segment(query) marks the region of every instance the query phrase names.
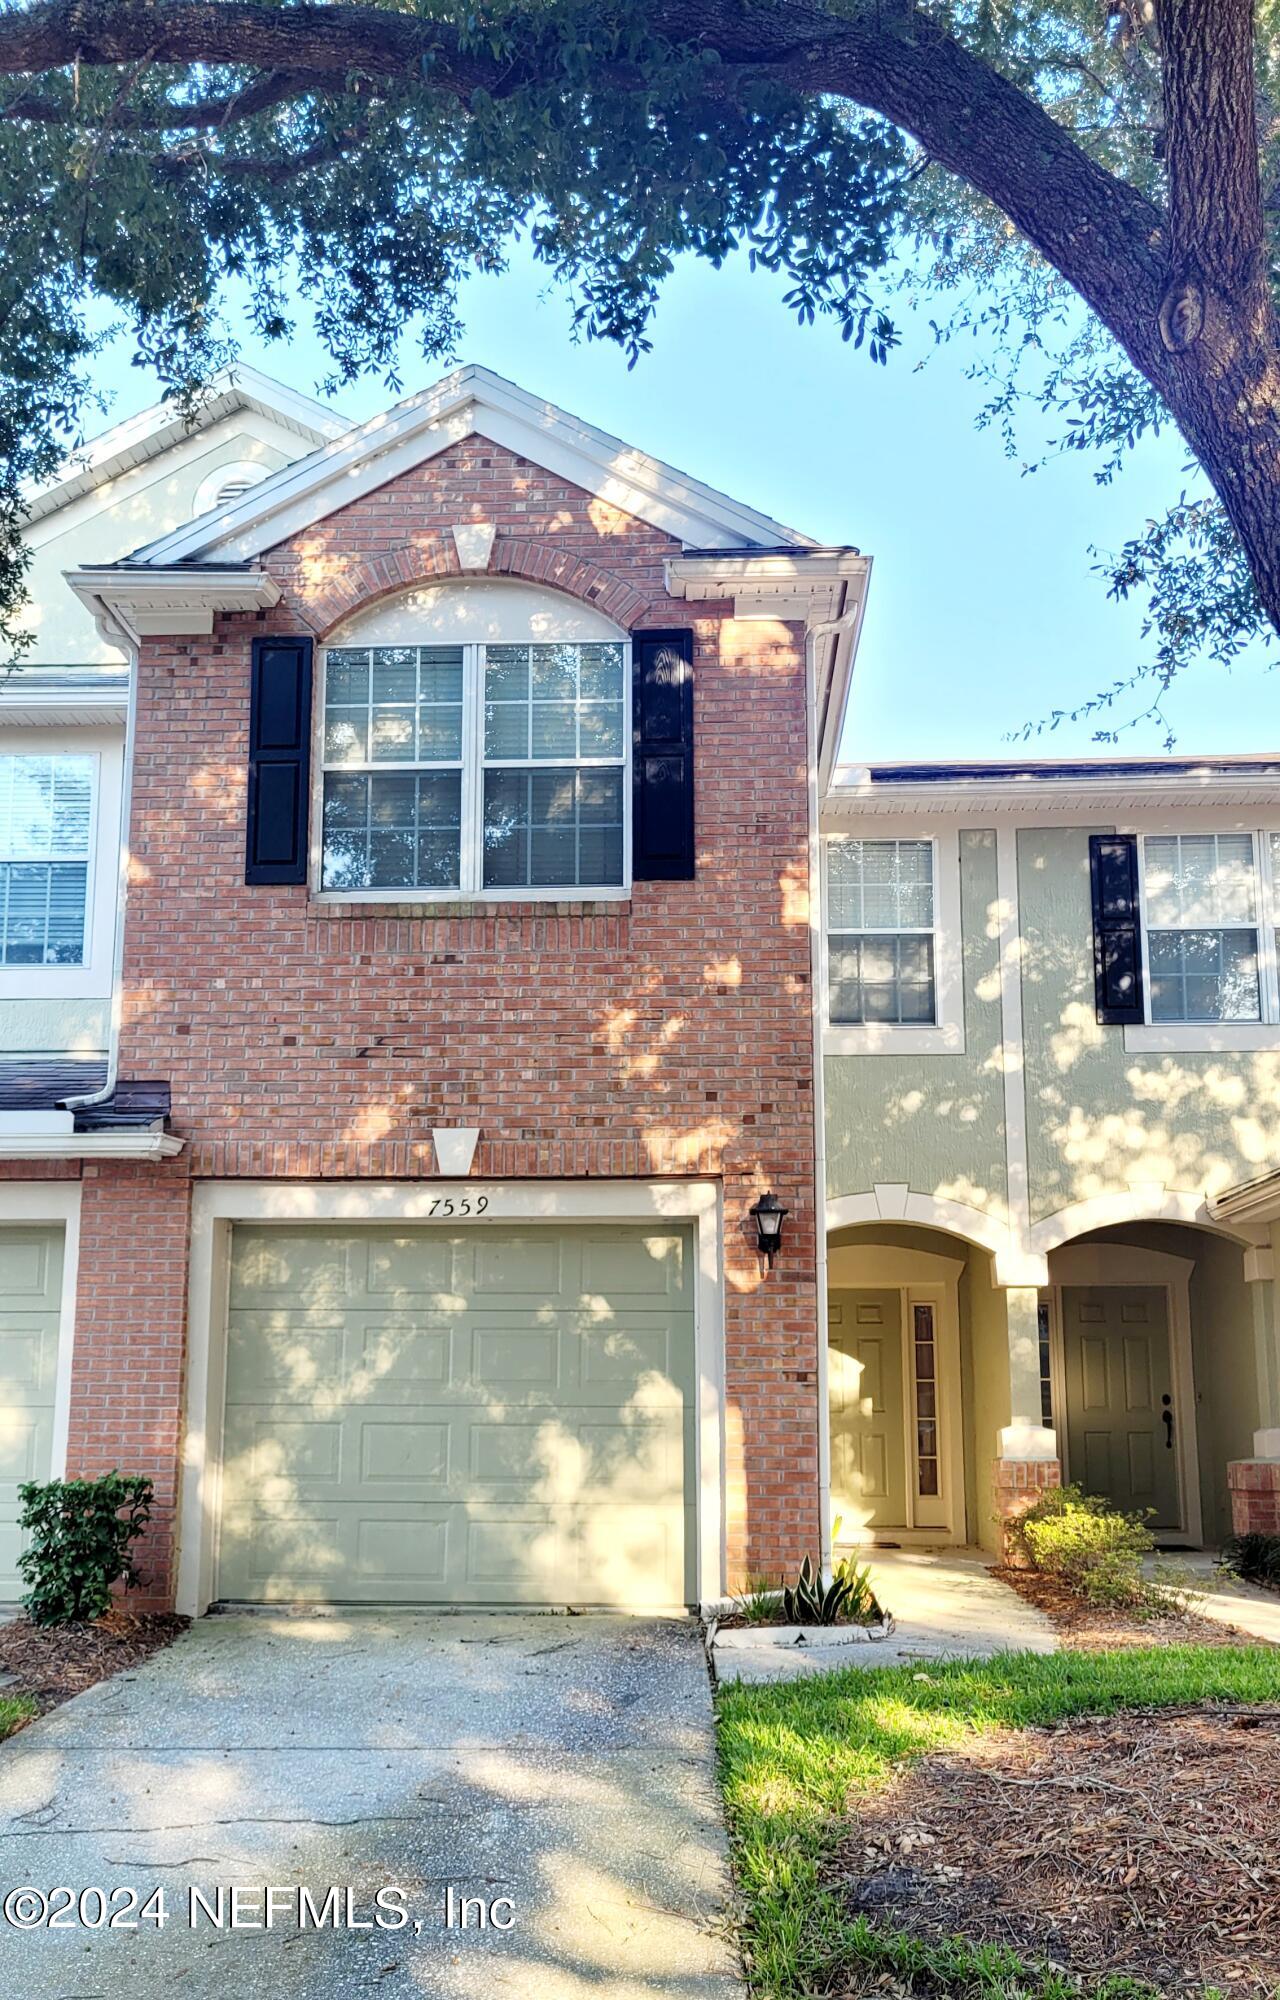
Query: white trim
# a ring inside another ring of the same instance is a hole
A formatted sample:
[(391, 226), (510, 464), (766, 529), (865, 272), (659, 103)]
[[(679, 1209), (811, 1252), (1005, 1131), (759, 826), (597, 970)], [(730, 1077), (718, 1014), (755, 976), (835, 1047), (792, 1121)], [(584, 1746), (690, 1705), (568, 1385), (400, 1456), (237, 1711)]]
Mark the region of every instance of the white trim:
[(1133, 1221), (1162, 1220), (1202, 1227), (1244, 1244), (1249, 1238), (1218, 1220), (1203, 1191), (1171, 1190), (1161, 1183), (1133, 1183), (1125, 1190), (1098, 1195), (1066, 1206), (1033, 1225), (1030, 1234), (1032, 1249), (1044, 1254), (1052, 1253), (1058, 1246), (1088, 1232)]
[[(632, 668), (631, 640), (615, 626), (606, 642), (622, 650), (622, 757), (539, 760), (530, 758), (486, 759), (484, 748), (484, 685), (486, 644), (542, 644), (526, 636), (512, 640), (397, 639), (394, 643), (419, 646), (456, 645), (462, 654), (462, 738), (459, 758), (434, 764), (367, 760), (358, 764), (326, 764), (324, 753), (328, 656), (330, 649), (371, 647), (379, 643), (376, 624), (346, 636), (336, 632), (318, 651), (312, 733), (309, 878), (313, 900), (335, 906), (384, 902), (427, 907), (459, 903), (505, 905), (515, 902), (624, 902), (632, 896), (633, 832), (632, 730), (629, 717)], [(484, 886), (484, 775), (489, 768), (524, 770), (620, 771), (622, 801), (622, 880), (618, 883), (503, 884)], [(329, 889), (323, 885), (325, 779), (333, 773), (367, 776), (456, 770), (460, 773), (459, 883), (437, 889), (403, 885), (384, 888)], [(572, 644), (600, 643), (573, 639)]]
[(735, 618), (839, 623), (849, 592), (864, 596), (869, 563), (856, 549), (809, 549), (788, 553), (778, 551), (681, 555), (667, 559), (664, 572), (666, 592), (674, 599), (695, 602), (733, 602)]
[[(961, 924), (959, 831), (937, 834), (916, 821), (824, 830), (821, 842), (820, 887), (822, 918), (822, 956), (819, 1000), (825, 1056), (869, 1055), (965, 1054), (963, 959)], [(830, 1015), (830, 981), (829, 844), (832, 839), (929, 842), (932, 854), (934, 920), (931, 935), (934, 951), (935, 1022), (931, 1024), (877, 1024), (832, 1022)]]
[(283, 596), (279, 585), (270, 573), (239, 568), (155, 571), (122, 565), (114, 568), (68, 570), (63, 573), (67, 584), (90, 613), (104, 642), (132, 653), (144, 636), (210, 635), (216, 614), (253, 612), (275, 607)]
[(0, 965), (0, 1000), (108, 999), (112, 995), (116, 915), (115, 881), (120, 844), (123, 779), (123, 741), (118, 731), (32, 731), (19, 740), (0, 733), (0, 756), (88, 756), (93, 763), (87, 860), (83, 963), (77, 965)]
[(1058, 1434), (1064, 1484), (1072, 1479), (1066, 1403), (1065, 1348), (1062, 1300), (1063, 1289), (1090, 1286), (1119, 1289), (1128, 1286), (1164, 1288), (1168, 1304), (1171, 1372), (1177, 1417), (1175, 1454), (1179, 1503), (1178, 1528), (1159, 1532), (1179, 1534), (1197, 1546), (1204, 1539), (1200, 1479), (1190, 1297), (1190, 1282), (1195, 1260), (1124, 1244), (1071, 1244), (1054, 1251), (1050, 1269), (1050, 1288), (1053, 1294), (1051, 1327), (1056, 1323), (1058, 1345), (1055, 1354), (1062, 1405)]
[(68, 1444), (80, 1244), (81, 1182), (6, 1183), (3, 1192), (3, 1219), (0, 1226), (61, 1225), (63, 1229), (63, 1260), (49, 1477), (65, 1478)]
[(347, 433), (349, 422), (342, 414), (239, 361), (214, 376), (190, 427), (174, 400), (161, 401), (116, 424), (71, 455), (49, 480), (30, 489), (24, 497), (32, 522), (61, 509), (77, 498), (182, 444), (242, 411), (254, 411), (292, 430), (311, 446)]
[(1023, 775), (1008, 775), (1009, 765), (997, 766), (1000, 775), (986, 775), (981, 767), (968, 767), (934, 780), (912, 776), (921, 766), (904, 767), (904, 776), (895, 775), (894, 766), (837, 765), (823, 800), (824, 813), (940, 819), (962, 816), (968, 824), (991, 824), (1006, 818), (1023, 825), (1095, 825), (1146, 810), (1177, 815), (1179, 824), (1206, 823), (1225, 808), (1242, 813), (1242, 826), (1264, 825), (1280, 811), (1280, 757), (1261, 770), (1258, 759), (1210, 760), (1201, 767), (1170, 769), (1183, 760), (1153, 760), (1143, 769), (1099, 760), (1093, 765), (1029, 766)]
[[(902, 1408), (906, 1521), (900, 1526), (884, 1523), (884, 1538), (962, 1544), (965, 1539), (964, 1470), (958, 1288), (966, 1260), (874, 1242), (831, 1247), (829, 1289), (840, 1292), (867, 1288), (897, 1291), (900, 1302)], [(934, 1335), (937, 1364), (937, 1420), (939, 1427), (939, 1495), (919, 1496), (915, 1424), (914, 1342), (910, 1308), (918, 1302), (934, 1309)], [(919, 1519), (921, 1512), (935, 1511), (941, 1518), (932, 1522)], [(872, 1543), (880, 1531), (871, 1527)]]
[(826, 1204), (826, 1228), (829, 1233), (848, 1227), (881, 1221), (916, 1223), (958, 1236), (990, 1251), (1007, 1252), (1013, 1247), (1007, 1223), (990, 1214), (949, 1198), (924, 1194), (900, 1184), (878, 1184), (872, 1191), (828, 1197)]
[(691, 1222), (696, 1232), (695, 1338), (697, 1527), (695, 1588), (702, 1605), (724, 1599), (727, 1588), (723, 1237), (721, 1193), (717, 1183), (690, 1179), (661, 1181), (517, 1181), (306, 1183), (259, 1181), (207, 1182), (195, 1186), (192, 1200), (185, 1425), (178, 1502), (177, 1609), (186, 1615), (201, 1616), (212, 1599), (215, 1575), (231, 1230), (235, 1223), (412, 1222), (429, 1214), (433, 1201), (486, 1194), (501, 1211), (472, 1226), (499, 1227), (518, 1222), (556, 1225), (617, 1221)]
[(181, 1138), (153, 1129), (52, 1134), (25, 1126), (21, 1130), (0, 1132), (0, 1159), (115, 1159), (140, 1161), (175, 1157), (182, 1151), (184, 1142)]
[(1167, 1023), (1123, 1027), (1124, 1053), (1214, 1053), (1280, 1051), (1280, 1024), (1275, 1021), (1257, 1022), (1189, 1023)]
[(1019, 900), (1017, 829), (1005, 826), (996, 830), (998, 949), (1001, 1008), (1001, 1066), (1004, 1108), (1007, 1194), (1011, 1233), (1020, 1246), (1030, 1244), (1030, 1187), (1022, 994), (1022, 943)]
[(187, 525), (142, 547), (134, 561), (152, 565), (192, 559), (251, 558), (476, 433), (578, 486), (621, 512), (645, 521), (691, 546), (723, 542), (730, 546), (812, 545), (808, 539), (480, 367), (468, 364), (273, 476), (213, 520)]

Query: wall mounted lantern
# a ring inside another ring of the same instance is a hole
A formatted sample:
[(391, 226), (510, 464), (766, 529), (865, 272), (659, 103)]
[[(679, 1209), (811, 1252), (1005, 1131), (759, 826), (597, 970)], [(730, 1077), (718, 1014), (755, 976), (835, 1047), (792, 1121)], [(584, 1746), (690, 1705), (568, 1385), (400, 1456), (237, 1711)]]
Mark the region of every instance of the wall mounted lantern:
[(765, 1256), (771, 1264), (780, 1247), (784, 1219), (789, 1212), (788, 1208), (779, 1202), (771, 1190), (760, 1196), (749, 1212), (756, 1222), (759, 1252)]

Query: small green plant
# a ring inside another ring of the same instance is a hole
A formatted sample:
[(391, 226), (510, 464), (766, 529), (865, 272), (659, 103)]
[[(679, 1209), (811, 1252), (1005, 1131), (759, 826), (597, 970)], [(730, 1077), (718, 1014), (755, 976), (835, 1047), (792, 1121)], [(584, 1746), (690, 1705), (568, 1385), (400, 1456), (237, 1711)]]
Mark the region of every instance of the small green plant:
[(1154, 1549), (1154, 1536), (1143, 1517), (1121, 1513), (1100, 1497), (1087, 1494), (1077, 1485), (1050, 1489), (1008, 1529), (1011, 1545), (1032, 1567), (1059, 1580), (1097, 1607), (1169, 1608), (1169, 1592), (1145, 1577), (1142, 1562)]
[(1274, 1589), (1280, 1589), (1280, 1535), (1252, 1531), (1231, 1538), (1224, 1544), (1220, 1567), (1241, 1578)]
[(852, 1622), (867, 1624), (883, 1622), (885, 1614), (872, 1585), (869, 1564), (860, 1564), (851, 1554), (836, 1561), (833, 1567), (833, 1578), (846, 1584), (848, 1591), (842, 1616)]
[(850, 1592), (850, 1583), (835, 1575), (829, 1583), (824, 1582), (807, 1554), (801, 1565), (795, 1584), (784, 1588), (782, 1595), (785, 1623), (801, 1625), (835, 1625), (844, 1615)]
[(34, 1624), (57, 1625), (93, 1621), (110, 1608), (112, 1584), (122, 1580), (129, 1586), (142, 1581), (132, 1562), (131, 1549), (149, 1521), (154, 1489), (149, 1479), (112, 1473), (96, 1479), (23, 1483), (19, 1488), (19, 1527), (28, 1543), (19, 1559), (19, 1570), (29, 1588), (23, 1602)]
[(782, 1588), (779, 1582), (770, 1576), (749, 1574), (746, 1580), (743, 1589), (734, 1599), (734, 1610), (746, 1625), (760, 1625), (778, 1622), (782, 1606)]

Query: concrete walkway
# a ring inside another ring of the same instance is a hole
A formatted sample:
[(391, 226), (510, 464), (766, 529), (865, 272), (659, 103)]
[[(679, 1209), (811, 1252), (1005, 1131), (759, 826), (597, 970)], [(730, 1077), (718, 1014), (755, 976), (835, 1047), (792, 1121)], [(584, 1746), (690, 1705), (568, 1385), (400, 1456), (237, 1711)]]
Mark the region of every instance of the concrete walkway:
[(959, 1657), (984, 1658), (1005, 1650), (1049, 1653), (1058, 1649), (1051, 1621), (989, 1573), (990, 1557), (978, 1549), (952, 1549), (936, 1552), (876, 1549), (863, 1552), (879, 1601), (895, 1617), (896, 1629), (888, 1639), (875, 1644), (853, 1644), (826, 1651), (739, 1649), (716, 1658), (719, 1678), (758, 1681), (788, 1678), (848, 1666), (866, 1668)]
[[(715, 1780), (709, 1676), (696, 1624), (589, 1617), (379, 1615), (206, 1619), (166, 1654), (86, 1693), (0, 1747), (0, 1886), (163, 1888), (169, 1912), (165, 1929), (41, 1929), (3, 1939), (0, 1993), (40, 2000), (275, 2000), (586, 2000), (742, 2000), (730, 1923), (726, 1847)], [(369, 1926), (378, 1890), (397, 1889), (410, 1921), (400, 1928), (298, 1928), (298, 1891), (305, 1886), (319, 1909), (333, 1886), (339, 1911)], [(261, 1925), (265, 1886), (278, 1886), (273, 1929), (188, 1927), (191, 1885), (213, 1905), (228, 1884), (256, 1890), (240, 1907)], [(493, 1912), (509, 1929), (445, 1928), (448, 1889), (457, 1897), (509, 1898)]]
[(1148, 1567), (1170, 1566), (1189, 1574), (1195, 1595), (1190, 1608), (1197, 1614), (1239, 1630), (1246, 1643), (1251, 1639), (1280, 1645), (1280, 1595), (1220, 1572), (1215, 1551), (1177, 1552), (1154, 1559)]

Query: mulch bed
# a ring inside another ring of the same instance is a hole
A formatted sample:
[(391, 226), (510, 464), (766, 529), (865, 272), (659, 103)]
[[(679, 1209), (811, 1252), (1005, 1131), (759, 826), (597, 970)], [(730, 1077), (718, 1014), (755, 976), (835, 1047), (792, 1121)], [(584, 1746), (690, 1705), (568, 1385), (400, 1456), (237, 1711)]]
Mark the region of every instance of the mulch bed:
[(1122, 1973), (1171, 1994), (1215, 1986), (1234, 2000), (1251, 2000), (1280, 1988), (1280, 1844), (1280, 1710), (1202, 1709), (1121, 1715), (977, 1737), (962, 1752), (928, 1756), (859, 1810), (828, 1877), (850, 1912), (926, 1940), (997, 1944), (1087, 1982)]
[(1189, 1610), (1159, 1617), (1137, 1616), (1130, 1610), (1092, 1607), (1057, 1580), (1037, 1572), (1010, 1568), (996, 1568), (991, 1572), (1052, 1620), (1061, 1644), (1067, 1650), (1107, 1651), (1175, 1644), (1190, 1644), (1220, 1647), (1267, 1643)]
[(41, 1714), (103, 1680), (138, 1665), (173, 1642), (188, 1627), (191, 1620), (171, 1614), (130, 1615), (112, 1610), (100, 1622), (55, 1628), (36, 1626), (24, 1617), (0, 1625), (0, 1675), (17, 1677), (5, 1683), (0, 1693), (33, 1699)]

